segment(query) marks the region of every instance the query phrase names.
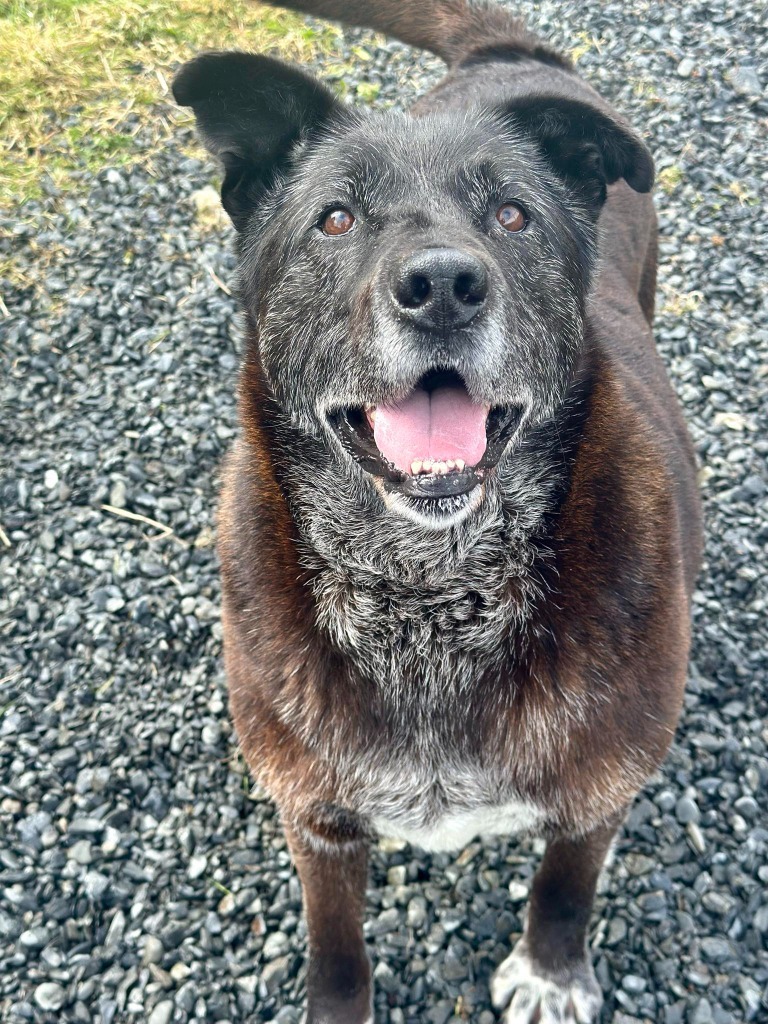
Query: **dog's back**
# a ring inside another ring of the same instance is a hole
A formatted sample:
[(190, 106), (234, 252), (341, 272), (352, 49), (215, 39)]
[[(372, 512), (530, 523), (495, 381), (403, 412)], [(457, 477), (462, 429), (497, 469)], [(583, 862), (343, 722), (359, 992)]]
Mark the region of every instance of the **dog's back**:
[(469, 58), (497, 55), (507, 58), (530, 57), (549, 65), (570, 68), (570, 61), (527, 30), (525, 23), (497, 3), (471, 3), (466, 0), (431, 0), (404, 2), (397, 0), (376, 0), (363, 4), (348, 0), (298, 0), (285, 5), (300, 11), (391, 35), (412, 46), (432, 52), (453, 67)]

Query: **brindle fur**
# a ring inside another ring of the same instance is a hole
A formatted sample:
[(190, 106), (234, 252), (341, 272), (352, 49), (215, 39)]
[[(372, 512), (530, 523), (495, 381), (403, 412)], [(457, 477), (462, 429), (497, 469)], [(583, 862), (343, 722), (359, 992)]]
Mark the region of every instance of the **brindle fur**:
[[(600, 865), (622, 813), (668, 749), (681, 705), (689, 643), (689, 598), (699, 564), (700, 530), (694, 458), (678, 406), (649, 330), (655, 291), (656, 231), (652, 201), (618, 177), (603, 195), (571, 176), (573, 222), (581, 240), (563, 265), (562, 308), (516, 309), (517, 346), (537, 347), (546, 333), (558, 346), (525, 364), (534, 410), (483, 491), (481, 503), (453, 526), (431, 530), (388, 507), (371, 479), (336, 448), (316, 422), (332, 380), (338, 378), (341, 398), (355, 397), (377, 372), (375, 399), (384, 400), (398, 384), (363, 346), (388, 344), (375, 317), (376, 266), (359, 261), (354, 296), (340, 312), (326, 307), (343, 271), (300, 278), (306, 292), (284, 305), (291, 275), (281, 238), (296, 229), (296, 214), (281, 205), (281, 187), (296, 192), (299, 177), (244, 174), (219, 140), (216, 101), (198, 96), (194, 70), (176, 93), (194, 108), (204, 136), (229, 167), (224, 199), (237, 225), (248, 344), (240, 384), (242, 434), (227, 462), (219, 519), (224, 598), (225, 655), (232, 713), (246, 760), (279, 806), (304, 888), (309, 930), (308, 1023), (363, 1024), (370, 1014), (370, 974), (362, 934), (366, 847), (374, 819), (428, 827), (444, 815), (519, 799), (538, 806), (550, 847), (535, 882), (525, 937), (496, 979), (507, 1022), (592, 1019), (600, 998), (585, 952), (586, 929)], [(624, 130), (624, 122), (569, 66), (500, 8), (445, 2), (303, 0), (289, 6), (389, 32), (446, 57), (450, 73), (412, 112), (447, 132), (466, 123), (467, 95), (479, 112), (510, 102), (522, 117), (542, 103), (581, 101)], [(300, 168), (314, 161), (329, 176), (333, 155), (297, 130), (285, 145)], [(477, 394), (488, 384), (460, 352), (453, 359)], [(450, 220), (421, 210), (419, 230), (451, 232)], [(519, 387), (512, 362), (499, 365), (499, 387)], [(593, 274), (589, 209), (597, 220), (599, 263)], [(545, 981), (564, 994), (559, 1008), (539, 994)], [(326, 117), (330, 99), (313, 95), (316, 119)], [(535, 982), (507, 982), (523, 962)], [(645, 174), (626, 164), (624, 176), (643, 189)], [(377, 124), (359, 129), (374, 154)], [(349, 145), (337, 126), (337, 146)]]

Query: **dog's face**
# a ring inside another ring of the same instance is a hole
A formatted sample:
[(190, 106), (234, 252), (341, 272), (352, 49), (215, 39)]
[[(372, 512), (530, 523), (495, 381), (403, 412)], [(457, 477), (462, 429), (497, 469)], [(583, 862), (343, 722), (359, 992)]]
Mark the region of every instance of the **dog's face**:
[(595, 255), (596, 221), (607, 183), (623, 175), (637, 188), (650, 188), (653, 167), (643, 145), (622, 126), (582, 105), (547, 102), (476, 112), (474, 116), (367, 114), (341, 106), (320, 84), (279, 62), (243, 54), (205, 55), (183, 68), (174, 84), (178, 101), (193, 106), (205, 142), (225, 163), (223, 201), (238, 229), (245, 311), (257, 335), (262, 368), (276, 400), (298, 429), (321, 440), (338, 456), (352, 461), (392, 508), (433, 528), (453, 523), (482, 499), (484, 480), (510, 451), (524, 427), (551, 417), (566, 395), (583, 342), (584, 310)]

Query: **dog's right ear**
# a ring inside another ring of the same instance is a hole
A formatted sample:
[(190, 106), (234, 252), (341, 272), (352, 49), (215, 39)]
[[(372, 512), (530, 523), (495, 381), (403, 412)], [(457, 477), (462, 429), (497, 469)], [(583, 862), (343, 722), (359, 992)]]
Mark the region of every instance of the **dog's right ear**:
[(173, 80), (173, 95), (179, 104), (193, 109), (200, 135), (207, 149), (223, 162), (225, 174), (222, 190), (222, 203), (238, 230), (243, 230), (250, 214), (258, 204), (261, 196), (286, 164), (296, 143), (343, 108), (331, 91), (315, 79), (280, 61), (264, 56), (235, 51), (203, 54), (182, 66)]

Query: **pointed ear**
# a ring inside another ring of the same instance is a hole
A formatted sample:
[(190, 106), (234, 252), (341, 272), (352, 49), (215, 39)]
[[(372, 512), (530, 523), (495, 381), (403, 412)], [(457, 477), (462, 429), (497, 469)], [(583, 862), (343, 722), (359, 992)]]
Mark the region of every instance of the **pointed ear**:
[(205, 53), (182, 66), (173, 80), (173, 94), (178, 104), (193, 108), (199, 133), (206, 148), (223, 162), (225, 174), (222, 190), (222, 202), (238, 230), (243, 230), (260, 197), (287, 162), (294, 145), (343, 109), (330, 90), (315, 79), (287, 64), (268, 57), (240, 52)]
[(619, 116), (582, 101), (559, 98), (535, 97), (513, 101), (504, 108), (505, 118), (513, 117), (516, 124), (532, 135), (555, 170), (584, 200), (596, 216), (606, 197), (606, 186), (623, 177), (636, 192), (650, 192), (654, 178), (654, 166), (650, 153), (638, 135)]

